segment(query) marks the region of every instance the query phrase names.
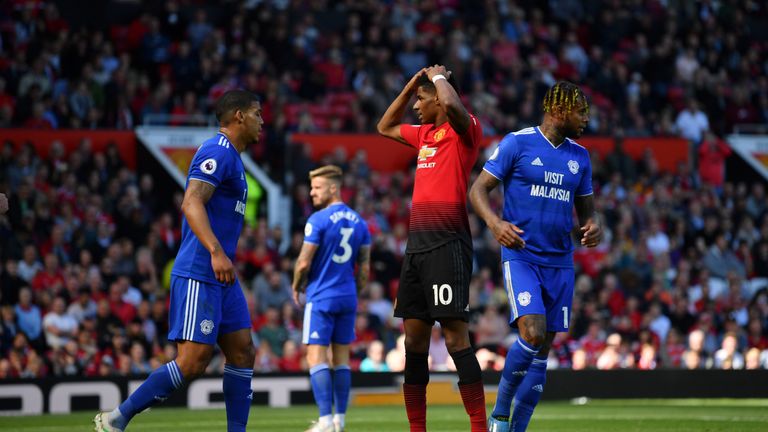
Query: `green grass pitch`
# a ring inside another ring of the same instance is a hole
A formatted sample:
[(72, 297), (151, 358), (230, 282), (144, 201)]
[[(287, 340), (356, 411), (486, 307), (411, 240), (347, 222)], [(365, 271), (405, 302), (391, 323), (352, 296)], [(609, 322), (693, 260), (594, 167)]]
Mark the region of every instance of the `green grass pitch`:
[[(564, 402), (544, 402), (539, 404), (528, 431), (569, 432), (634, 431), (640, 432), (657, 431), (669, 432), (746, 431), (768, 431), (768, 399), (748, 400), (671, 399), (667, 400), (593, 400), (581, 405)], [(132, 423), (129, 432), (169, 431), (197, 432), (226, 430), (224, 410), (193, 411), (185, 409), (168, 409), (158, 408), (137, 416)], [(279, 432), (304, 431), (317, 414), (315, 406), (299, 406), (285, 409), (258, 407), (251, 411), (248, 431)], [(0, 432), (31, 431), (49, 432), (92, 431), (91, 420), (94, 413), (81, 412), (69, 415), (48, 415), (36, 417), (0, 417)], [(351, 407), (347, 416), (347, 432), (373, 432), (408, 431), (404, 408), (400, 406), (382, 406), (378, 407)], [(468, 421), (462, 406), (433, 406), (428, 409), (428, 428), (432, 431), (469, 431)]]

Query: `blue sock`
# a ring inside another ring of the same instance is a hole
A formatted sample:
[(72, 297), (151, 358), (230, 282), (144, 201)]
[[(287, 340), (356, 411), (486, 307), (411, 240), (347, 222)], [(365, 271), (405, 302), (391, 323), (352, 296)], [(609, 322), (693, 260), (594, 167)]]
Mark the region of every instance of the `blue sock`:
[(320, 417), (332, 415), (333, 389), (333, 384), (329, 367), (326, 363), (322, 363), (315, 366), (310, 369), (310, 376), (311, 384), (316, 404), (318, 405)]
[(238, 368), (225, 363), (223, 381), (223, 390), (225, 401), (227, 420), (227, 432), (245, 432), (250, 408), (252, 401), (251, 381), (253, 376), (253, 368)]
[(511, 430), (514, 432), (523, 432), (526, 430), (534, 410), (540, 399), (543, 391), (546, 380), (546, 375), (547, 359), (535, 358), (530, 367), (515, 396), (515, 404), (511, 422)]
[(333, 381), (334, 405), (336, 414), (345, 414), (348, 405), (351, 382), (351, 371), (349, 365), (340, 365), (335, 368)]
[(531, 346), (520, 337), (512, 345), (507, 354), (501, 380), (499, 384), (498, 392), (495, 405), (492, 414), (493, 417), (506, 418), (510, 417), (511, 404), (518, 387), (524, 378), (533, 359), (539, 348)]
[(117, 409), (112, 411), (109, 415), (109, 421), (111, 425), (120, 429), (125, 429), (129, 422), (135, 415), (156, 404), (165, 400), (171, 393), (182, 385), (183, 381), (183, 377), (179, 368), (174, 360), (154, 370), (141, 386), (128, 397)]

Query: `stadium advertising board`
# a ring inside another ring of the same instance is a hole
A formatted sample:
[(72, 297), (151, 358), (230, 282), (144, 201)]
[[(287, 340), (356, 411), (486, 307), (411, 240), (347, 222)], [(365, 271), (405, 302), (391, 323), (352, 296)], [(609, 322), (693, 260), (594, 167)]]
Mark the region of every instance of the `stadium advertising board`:
[[(210, 127), (178, 127), (156, 126), (141, 126), (136, 128), (136, 136), (176, 182), (183, 188), (190, 163), (195, 153), (202, 143), (217, 133), (218, 129)], [(290, 200), (283, 192), (281, 186), (274, 182), (245, 152), (240, 155), (248, 176), (252, 176), (256, 184), (266, 192), (267, 220), (269, 226), (280, 226), (284, 234), (281, 250), (287, 247), (290, 230), (290, 218), (284, 216), (290, 214)], [(253, 193), (257, 193), (256, 189), (249, 184), (249, 202)]]
[(84, 139), (90, 140), (92, 152), (103, 152), (109, 144), (114, 143), (122, 159), (128, 168), (136, 170), (136, 135), (131, 131), (101, 130), (45, 130), (23, 129), (0, 129), (0, 141), (10, 141), (16, 144), (16, 150), (22, 144), (28, 143), (35, 147), (37, 154), (47, 159), (53, 142), (57, 141), (61, 143), (66, 155), (78, 148)]
[[(143, 381), (117, 377), (116, 378), (85, 380), (51, 379), (31, 380), (19, 380), (0, 384), (0, 415), (37, 415), (45, 413), (60, 414), (86, 410), (111, 410), (138, 388)], [(295, 376), (261, 377), (252, 379), (252, 388), (254, 392), (254, 403), (276, 407), (287, 407), (294, 403), (311, 403), (309, 378), (305, 375)], [(221, 377), (206, 377), (194, 381), (169, 397), (164, 406), (186, 407), (196, 409), (224, 408), (222, 382)]]
[(754, 169), (768, 181), (768, 135), (732, 135), (727, 138), (727, 141), (733, 150), (737, 153)]
[[(341, 147), (345, 149), (351, 158), (358, 150), (364, 150), (367, 154), (367, 161), (371, 169), (381, 172), (394, 172), (406, 169), (414, 160), (418, 150), (407, 146), (395, 144), (390, 140), (381, 136), (372, 134), (291, 134), (291, 142), (307, 144), (311, 150), (311, 158), (317, 160)], [(663, 138), (625, 138), (623, 144), (624, 151), (636, 160), (642, 158), (644, 153), (650, 150), (659, 164), (660, 170), (675, 172), (679, 163), (687, 161), (689, 157), (688, 142), (680, 138), (665, 137)], [(582, 145), (603, 158), (614, 149), (614, 139), (609, 137), (585, 137), (577, 141)], [(481, 145), (488, 153), (480, 159), (486, 159), (502, 137), (497, 135), (482, 138)]]
[[(647, 371), (633, 370), (589, 370), (577, 371), (556, 369), (548, 373), (547, 390), (542, 396), (544, 400), (566, 400), (585, 397), (611, 399), (650, 398), (768, 398), (768, 370), (686, 370), (664, 369)], [(93, 378), (10, 379), (0, 382), (0, 416), (52, 413), (62, 414), (77, 411), (111, 410), (136, 389), (144, 381), (125, 377)], [(282, 407), (312, 403), (313, 399), (308, 375), (300, 373), (270, 373), (256, 376), (252, 379), (253, 401), (255, 405)], [(402, 374), (391, 373), (355, 373), (352, 377), (351, 406), (402, 405)], [(223, 408), (222, 377), (208, 376), (193, 381), (170, 396), (162, 405), (169, 407), (186, 407), (190, 409), (210, 409)], [(455, 373), (431, 373), (427, 397), (430, 405), (460, 405), (461, 401), (457, 386)], [(487, 372), (483, 375), (487, 403), (494, 403), (500, 372)]]

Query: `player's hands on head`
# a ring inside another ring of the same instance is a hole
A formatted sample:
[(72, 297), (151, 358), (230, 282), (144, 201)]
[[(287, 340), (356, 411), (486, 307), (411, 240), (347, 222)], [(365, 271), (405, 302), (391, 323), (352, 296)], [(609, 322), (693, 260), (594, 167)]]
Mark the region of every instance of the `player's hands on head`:
[(434, 76), (443, 75), (446, 79), (450, 78), (451, 72), (446, 69), (445, 66), (436, 64), (426, 69), (425, 74), (426, 72), (428, 79), (432, 80)]
[(230, 285), (234, 283), (236, 279), (234, 265), (226, 254), (220, 249), (211, 254), (211, 263), (213, 271), (217, 280), (228, 285)]
[(513, 249), (521, 249), (525, 247), (525, 240), (519, 235), (525, 232), (515, 225), (506, 221), (502, 221), (490, 227), (496, 239), (502, 246)]
[(410, 91), (415, 91), (418, 87), (419, 83), (419, 79), (425, 74), (427, 69), (423, 68), (421, 69), (415, 73), (406, 86), (406, 88)]
[(602, 238), (602, 230), (599, 224), (593, 222), (589, 222), (579, 229), (583, 234), (581, 240), (581, 245), (587, 247), (591, 248), (597, 246), (600, 242)]

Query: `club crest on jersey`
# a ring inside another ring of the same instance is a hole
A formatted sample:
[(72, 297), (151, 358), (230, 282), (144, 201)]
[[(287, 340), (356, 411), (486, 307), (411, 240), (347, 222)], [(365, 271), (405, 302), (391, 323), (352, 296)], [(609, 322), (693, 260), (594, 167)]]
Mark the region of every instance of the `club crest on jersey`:
[(216, 171), (217, 165), (217, 163), (215, 159), (210, 158), (202, 162), (200, 166), (201, 171), (206, 174), (212, 174)]
[(206, 319), (200, 323), (200, 327), (201, 331), (204, 335), (210, 335), (214, 327), (214, 323), (210, 320)]
[(573, 160), (569, 160), (568, 163), (568, 167), (571, 173), (575, 175), (576, 174), (577, 174), (579, 169), (579, 165), (577, 161)]
[(425, 145), (420, 148), (418, 156), (418, 160), (421, 161), (425, 161), (429, 158), (433, 157), (436, 153), (437, 149), (437, 147), (429, 147)]
[(441, 130), (436, 131), (433, 136), (433, 140), (436, 142), (442, 140), (444, 137), (446, 133), (446, 131), (445, 129), (441, 129)]
[(528, 291), (524, 291), (517, 296), (518, 303), (522, 306), (526, 306), (530, 304), (531, 299), (531, 295)]

